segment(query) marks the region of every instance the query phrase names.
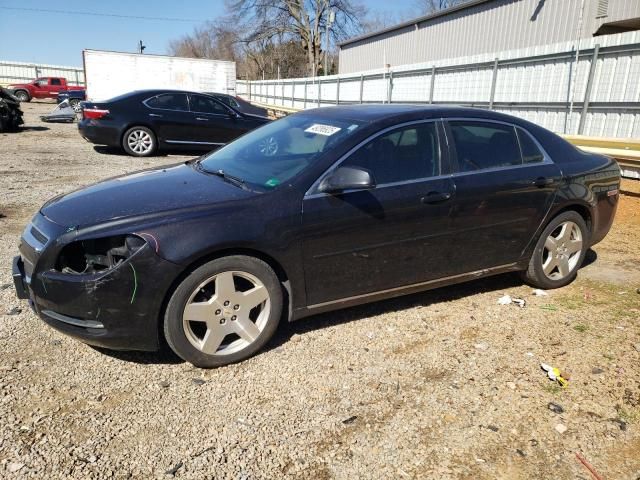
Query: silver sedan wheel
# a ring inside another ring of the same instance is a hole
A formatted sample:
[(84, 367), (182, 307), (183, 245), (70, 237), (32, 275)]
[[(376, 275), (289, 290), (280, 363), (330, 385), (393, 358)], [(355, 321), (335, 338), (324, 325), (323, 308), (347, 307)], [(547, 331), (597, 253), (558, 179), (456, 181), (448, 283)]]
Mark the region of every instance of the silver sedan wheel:
[(147, 132), (143, 130), (134, 130), (129, 133), (127, 139), (127, 143), (130, 149), (134, 152), (138, 154), (146, 154), (151, 152), (153, 148), (153, 140)]
[(190, 296), (183, 313), (183, 328), (187, 339), (194, 347), (205, 354), (219, 356), (233, 354), (246, 348), (258, 338), (266, 326), (270, 313), (271, 303), (267, 289), (259, 279), (250, 273), (239, 271), (228, 271), (219, 273), (200, 284)]
[(571, 274), (578, 265), (580, 259), (583, 246), (582, 232), (576, 223), (567, 221), (560, 224), (546, 239), (543, 250), (542, 265), (544, 274), (551, 280), (560, 280), (565, 278)]

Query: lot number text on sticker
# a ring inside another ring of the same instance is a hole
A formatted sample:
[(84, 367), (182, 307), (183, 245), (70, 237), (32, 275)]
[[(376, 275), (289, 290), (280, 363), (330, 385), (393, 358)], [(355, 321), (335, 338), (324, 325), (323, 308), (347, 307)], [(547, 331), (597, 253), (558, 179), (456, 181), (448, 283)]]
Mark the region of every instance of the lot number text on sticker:
[(336, 133), (342, 128), (329, 125), (319, 124), (314, 124), (304, 130), (305, 132), (317, 134), (326, 136), (330, 136)]

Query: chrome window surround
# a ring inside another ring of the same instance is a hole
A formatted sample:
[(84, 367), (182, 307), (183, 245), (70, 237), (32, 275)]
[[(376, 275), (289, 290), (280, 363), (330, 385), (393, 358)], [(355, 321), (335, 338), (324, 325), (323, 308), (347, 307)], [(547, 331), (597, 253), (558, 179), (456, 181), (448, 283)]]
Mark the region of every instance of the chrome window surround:
[[(326, 193), (317, 191), (318, 186), (325, 178), (339, 167), (342, 162), (343, 162), (357, 150), (376, 138), (391, 131), (408, 126), (427, 123), (438, 123), (441, 119), (424, 119), (422, 120), (415, 120), (394, 125), (379, 131), (371, 135), (352, 148), (338, 159), (335, 163), (322, 173), (319, 177), (306, 192), (304, 198), (315, 198), (330, 195)], [(382, 184), (377, 184), (375, 189), (383, 188), (393, 186), (416, 183), (449, 176), (440, 174), (438, 175)], [(438, 150), (439, 170), (442, 171), (442, 147), (439, 132), (438, 134)], [(349, 189), (342, 193), (348, 193), (362, 190), (356, 189)]]

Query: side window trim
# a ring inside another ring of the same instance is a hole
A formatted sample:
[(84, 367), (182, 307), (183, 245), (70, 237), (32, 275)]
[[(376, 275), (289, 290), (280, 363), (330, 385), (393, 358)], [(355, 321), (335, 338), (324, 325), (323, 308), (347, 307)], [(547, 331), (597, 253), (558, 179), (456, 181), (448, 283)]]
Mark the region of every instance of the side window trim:
[[(523, 168), (546, 164), (553, 164), (553, 161), (546, 151), (534, 136), (529, 133), (526, 129), (518, 125), (509, 122), (491, 119), (487, 119), (476, 117), (448, 117), (442, 119), (444, 124), (444, 129), (450, 153), (451, 176), (456, 177), (456, 176), (471, 175), (481, 173)], [(450, 123), (452, 121), (459, 121), (482, 122), (498, 124), (508, 126), (514, 128), (514, 132), (522, 160), (523, 157), (519, 139), (516, 130), (524, 131), (538, 148), (543, 155), (544, 158), (542, 162), (530, 163), (524, 163), (517, 165), (494, 167), (465, 172), (460, 171), (455, 143), (453, 139)]]
[[(440, 129), (442, 122), (442, 118), (436, 118), (432, 119), (424, 119), (405, 122), (388, 127), (372, 134), (357, 144), (344, 154), (321, 174), (306, 192), (303, 199), (327, 196), (330, 194), (316, 191), (321, 181), (335, 170), (356, 151), (376, 138), (396, 129), (418, 124), (431, 123), (435, 123), (436, 125), (440, 174), (436, 176), (432, 176), (402, 181), (376, 185), (376, 189), (407, 184), (416, 183), (449, 176), (449, 174), (444, 172), (451, 167), (445, 168), (445, 155), (448, 159), (442, 144), (442, 138)], [(345, 190), (344, 193), (350, 193), (352, 190)]]
[[(146, 106), (146, 107), (152, 110), (172, 111), (173, 112), (185, 112), (189, 113), (189, 110), (181, 110), (171, 109), (159, 108), (150, 106), (147, 102), (148, 102), (153, 99), (159, 97), (163, 95), (170, 95), (167, 93), (162, 93), (150, 97), (141, 102)], [(187, 98), (187, 108), (190, 108), (189, 101), (189, 96), (188, 94), (184, 94)], [(182, 95), (181, 93), (177, 95)]]

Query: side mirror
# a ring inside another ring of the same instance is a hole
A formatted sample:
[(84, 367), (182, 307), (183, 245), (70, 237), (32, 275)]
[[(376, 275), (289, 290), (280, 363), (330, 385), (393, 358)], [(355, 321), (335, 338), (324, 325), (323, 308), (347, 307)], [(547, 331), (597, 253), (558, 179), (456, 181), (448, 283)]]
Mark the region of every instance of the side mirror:
[(339, 193), (348, 190), (369, 190), (375, 188), (376, 184), (372, 174), (369, 170), (357, 167), (348, 167), (339, 167), (323, 180), (319, 186), (319, 191), (325, 193)]

